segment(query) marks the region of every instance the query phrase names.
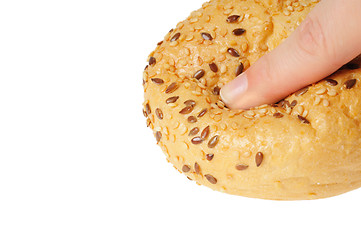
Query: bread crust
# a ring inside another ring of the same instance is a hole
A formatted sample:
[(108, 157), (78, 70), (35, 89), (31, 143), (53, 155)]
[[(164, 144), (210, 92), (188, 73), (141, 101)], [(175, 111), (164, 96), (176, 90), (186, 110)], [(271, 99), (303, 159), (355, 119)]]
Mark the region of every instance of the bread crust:
[(361, 187), (361, 90), (359, 61), (355, 60), (327, 78), (305, 88), (289, 96), (277, 104), (265, 105), (248, 110), (230, 110), (225, 107), (219, 96), (219, 89), (241, 72), (245, 70), (264, 54), (273, 49), (292, 33), (315, 5), (316, 1), (238, 0), (210, 0), (165, 36), (148, 58), (149, 64), (144, 71), (143, 82), (145, 97), (143, 112), (147, 119), (147, 125), (152, 129), (158, 144), (171, 164), (190, 179), (218, 191), (250, 197), (281, 200), (314, 199), (334, 196)]

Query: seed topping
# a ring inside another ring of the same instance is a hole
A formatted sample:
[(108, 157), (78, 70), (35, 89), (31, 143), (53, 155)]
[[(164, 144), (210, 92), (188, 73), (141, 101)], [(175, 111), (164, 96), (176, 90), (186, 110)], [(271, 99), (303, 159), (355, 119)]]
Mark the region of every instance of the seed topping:
[(157, 108), (155, 111), (157, 117), (161, 120), (163, 119), (163, 113), (161, 109)]
[(214, 148), (217, 144), (219, 140), (219, 136), (217, 135), (214, 136), (209, 140), (208, 145), (209, 148)]
[(236, 57), (240, 57), (239, 53), (238, 52), (238, 51), (233, 48), (228, 48), (227, 51), (231, 56)]
[(205, 71), (202, 69), (200, 70), (198, 70), (193, 76), (193, 78), (196, 78), (198, 80), (204, 76), (205, 75)]
[(200, 167), (198, 163), (196, 162), (195, 161), (194, 167), (196, 174), (199, 174), (200, 172)]
[(244, 66), (243, 63), (239, 63), (241, 64), (236, 68), (236, 76), (240, 75), (243, 71), (244, 70)]
[(179, 96), (174, 96), (169, 98), (166, 100), (166, 102), (167, 104), (174, 103), (179, 99)]
[(157, 143), (161, 140), (162, 136), (162, 133), (159, 131), (158, 130), (155, 134), (156, 139)]
[(177, 41), (179, 38), (181, 34), (180, 33), (176, 33), (170, 40), (170, 42)]
[(152, 81), (156, 84), (160, 85), (164, 83), (164, 80), (159, 78), (151, 78)]
[(218, 73), (218, 66), (213, 62), (214, 63), (210, 63), (209, 66), (211, 70), (212, 71), (216, 73), (217, 71)]
[(210, 161), (214, 158), (214, 154), (207, 154), (206, 157), (207, 160)]
[(207, 112), (207, 108), (204, 109), (199, 113), (197, 117), (199, 118), (203, 117), (206, 113)]
[(242, 164), (239, 164), (235, 166), (236, 169), (240, 171), (241, 171), (246, 169), (250, 166)]
[(165, 91), (165, 93), (168, 93), (166, 94), (174, 92), (178, 87), (178, 84), (175, 82), (174, 82), (170, 84)]
[(335, 86), (339, 84), (338, 83), (336, 80), (331, 79), (327, 79), (325, 80), (327, 84), (331, 86)]
[(188, 100), (183, 103), (187, 106), (195, 106), (196, 104), (197, 103), (193, 100)]
[(199, 128), (197, 127), (194, 128), (189, 132), (189, 136), (193, 136), (197, 134), (199, 132)]
[(197, 118), (193, 116), (189, 116), (187, 120), (188, 120), (189, 123), (193, 123), (197, 122)]
[(145, 106), (145, 112), (147, 116), (151, 113), (151, 109), (149, 104), (148, 102)]
[(344, 84), (345, 88), (347, 89), (351, 89), (356, 83), (356, 79), (349, 79), (351, 80), (347, 80)]
[(180, 111), (179, 113), (182, 114), (188, 114), (192, 112), (193, 111), (194, 105), (190, 105), (188, 106), (187, 106)]
[(206, 40), (213, 40), (213, 36), (212, 38), (211, 34), (207, 33), (201, 33), (202, 38)]
[(216, 184), (217, 183), (217, 179), (211, 175), (210, 174), (206, 174), (205, 176), (208, 181), (213, 184)]
[(192, 139), (191, 140), (192, 143), (196, 145), (199, 144), (201, 144), (203, 141), (201, 137), (197, 136), (198, 137), (195, 137)]
[(239, 36), (245, 33), (246, 30), (242, 28), (236, 28), (238, 29), (234, 29), (232, 32), (235, 36)]
[(184, 173), (189, 172), (191, 168), (190, 167), (189, 165), (183, 165), (182, 170)]
[(310, 122), (304, 117), (300, 115), (298, 115), (298, 119), (302, 121), (301, 122), (306, 124), (310, 124)]
[(256, 166), (258, 167), (262, 164), (263, 160), (264, 157), (262, 152), (258, 152), (255, 157)]
[(285, 115), (281, 114), (283, 113), (277, 112), (273, 114), (273, 117), (277, 118), (281, 118)]
[(228, 23), (233, 23), (237, 22), (240, 17), (239, 15), (232, 15), (228, 17), (227, 20)]
[(220, 90), (219, 86), (215, 86), (217, 87), (214, 87), (213, 92), (214, 95), (219, 95), (220, 94)]
[(210, 131), (210, 126), (208, 126), (202, 131), (201, 136), (201, 137), (204, 141), (209, 135)]
[(290, 105), (291, 108), (295, 107), (297, 104), (297, 100), (293, 100)]
[(305, 87), (299, 90), (295, 93), (295, 96), (300, 96), (304, 94), (308, 91), (308, 87)]
[(149, 65), (151, 65), (151, 66), (156, 64), (156, 59), (154, 57), (150, 57), (149, 60)]

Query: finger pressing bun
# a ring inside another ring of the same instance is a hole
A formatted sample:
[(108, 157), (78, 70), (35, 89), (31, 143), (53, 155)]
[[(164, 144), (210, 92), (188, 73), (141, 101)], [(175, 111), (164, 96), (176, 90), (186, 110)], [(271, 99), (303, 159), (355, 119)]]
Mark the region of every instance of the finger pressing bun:
[(156, 140), (170, 162), (190, 179), (216, 190), (232, 194), (258, 198), (291, 200), (298, 199), (312, 199), (328, 197), (343, 193), (361, 186), (361, 71), (358, 61), (348, 64), (328, 78), (300, 90), (276, 104), (264, 105), (248, 110), (229, 110), (219, 98), (219, 89), (245, 70), (265, 53), (273, 49), (297, 27), (316, 3), (315, 1), (237, 0), (211, 0), (170, 31), (149, 56), (143, 79), (145, 98), (143, 113), (147, 119), (147, 124), (153, 131)]

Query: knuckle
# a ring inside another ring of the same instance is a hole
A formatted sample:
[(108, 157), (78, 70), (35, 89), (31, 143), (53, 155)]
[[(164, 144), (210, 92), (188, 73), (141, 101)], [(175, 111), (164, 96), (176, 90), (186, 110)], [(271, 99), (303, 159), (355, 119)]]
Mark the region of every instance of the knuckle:
[[(273, 99), (278, 93), (278, 89), (276, 86), (278, 85), (279, 75), (277, 64), (276, 64), (272, 61), (272, 57), (269, 56), (271, 55), (266, 54), (256, 63), (257, 67), (256, 71), (253, 72), (253, 76), (250, 77), (253, 81), (253, 87), (257, 90), (260, 95), (259, 96), (264, 98), (267, 99)], [(274, 89), (271, 92), (270, 89)]]
[(335, 53), (331, 47), (330, 42), (326, 38), (324, 26), (321, 24), (320, 20), (317, 16), (309, 15), (301, 25), (298, 34), (296, 42), (297, 42), (298, 48), (302, 53), (300, 54), (305, 53), (312, 56), (333, 57)]

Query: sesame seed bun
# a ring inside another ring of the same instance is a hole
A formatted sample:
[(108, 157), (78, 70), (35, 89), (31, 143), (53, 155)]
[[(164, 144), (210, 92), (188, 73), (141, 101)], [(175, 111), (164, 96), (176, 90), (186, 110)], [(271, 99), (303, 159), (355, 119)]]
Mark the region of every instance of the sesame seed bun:
[(145, 98), (143, 113), (147, 119), (146, 123), (153, 131), (157, 143), (162, 149), (171, 164), (190, 179), (218, 191), (255, 198), (287, 200), (325, 198), (346, 192), (361, 186), (361, 102), (361, 70), (358, 60), (346, 65), (328, 78), (300, 90), (276, 104), (264, 105), (245, 111), (228, 109), (220, 99), (219, 89), (245, 70), (264, 54), (273, 49), (292, 33), (315, 5), (316, 1), (236, 0), (210, 0), (170, 31), (149, 56), (143, 79)]

